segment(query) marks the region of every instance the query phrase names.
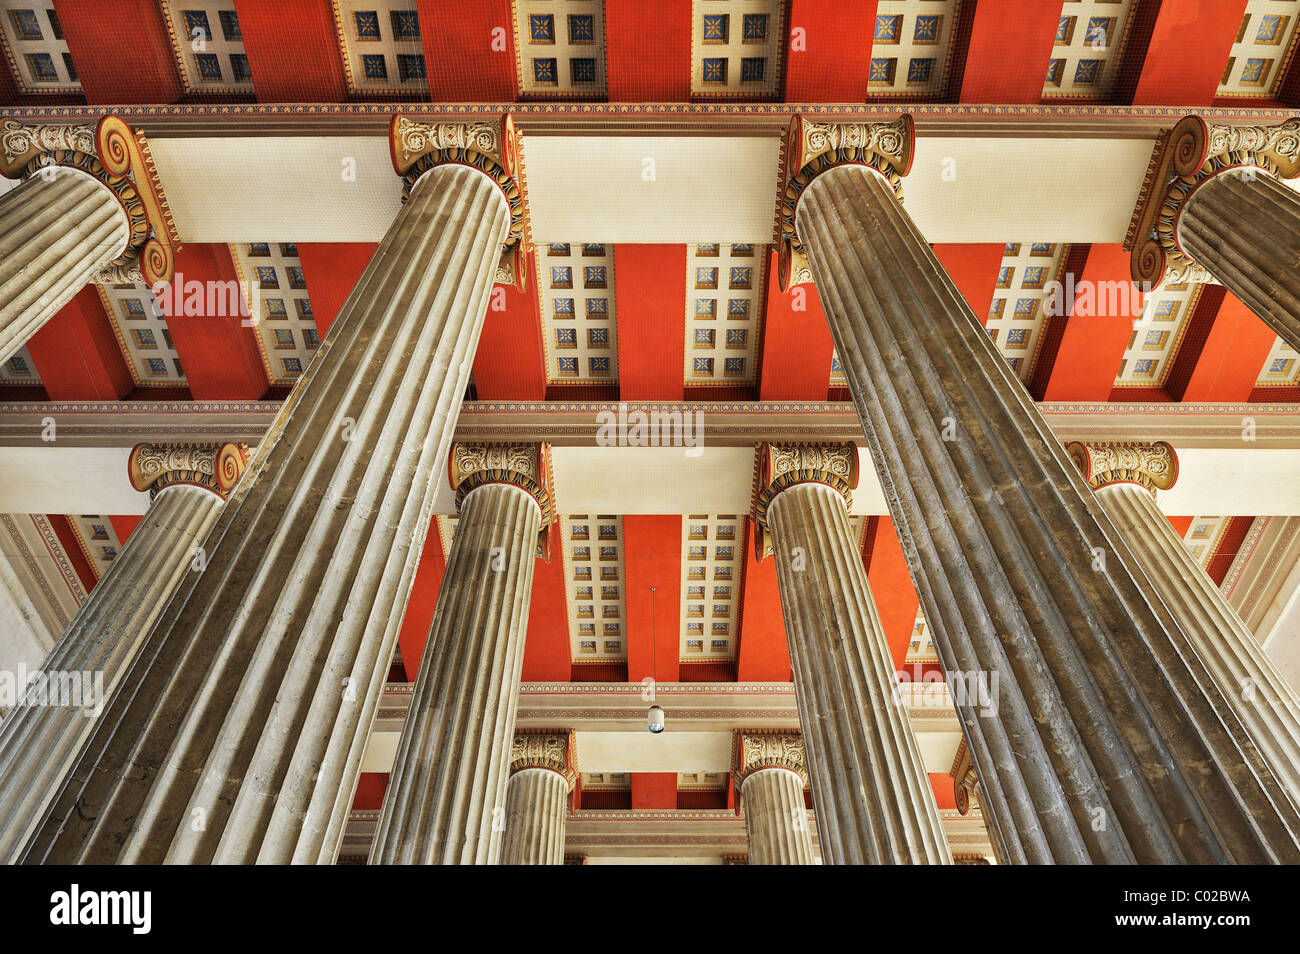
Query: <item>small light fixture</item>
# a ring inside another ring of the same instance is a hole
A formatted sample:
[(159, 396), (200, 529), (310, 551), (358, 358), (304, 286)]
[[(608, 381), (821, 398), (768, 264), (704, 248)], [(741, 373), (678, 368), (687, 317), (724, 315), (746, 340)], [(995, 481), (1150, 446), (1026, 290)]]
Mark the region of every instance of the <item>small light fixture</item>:
[[(649, 732), (653, 734), (661, 734), (665, 728), (665, 717), (664, 710), (656, 703), (655, 692), (656, 678), (652, 676), (648, 679), (650, 691), (650, 700), (652, 704), (647, 713), (647, 727)], [(651, 586), (652, 618), (652, 672), (657, 673), (657, 629), (655, 613), (655, 597), (656, 587)]]

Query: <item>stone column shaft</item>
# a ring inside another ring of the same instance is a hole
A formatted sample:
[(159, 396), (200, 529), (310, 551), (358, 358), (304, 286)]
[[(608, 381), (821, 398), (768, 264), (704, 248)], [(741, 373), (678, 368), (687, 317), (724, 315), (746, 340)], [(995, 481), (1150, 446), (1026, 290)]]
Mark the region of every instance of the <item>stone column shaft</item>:
[(1135, 557), (1087, 492), (1042, 418), (903, 209), (887, 177), (864, 165), (840, 164), (816, 174), (795, 201), (794, 216), (905, 554), (950, 681), (997, 675), (996, 712), (981, 716), (973, 699), (957, 702), (984, 793), (987, 816), (1011, 863), (1300, 862), (1296, 814), (1225, 703), (1169, 613), (1144, 591)]
[(78, 169), (50, 166), (0, 197), (0, 364), (10, 358), (102, 269), (125, 251), (131, 233), (126, 211), (110, 189), (91, 175)]
[[(236, 444), (206, 447), (136, 445), (128, 462), (133, 487), (152, 492), (150, 507), (103, 579), (99, 582), (42, 664), (45, 672), (97, 674), (102, 681), (102, 706), (136, 656), (141, 640), (184, 574), (197, 570), (195, 547), (215, 520), (225, 496), (239, 480), (248, 461), (247, 449)], [(93, 711), (37, 703), (34, 697), (0, 727), (0, 863), (12, 863), (72, 766), (80, 745), (95, 726)]]
[(571, 786), (563, 775), (550, 769), (532, 767), (513, 772), (508, 781), (505, 810), (505, 828), (500, 863), (511, 865), (561, 865), (564, 861), (565, 833)]
[(742, 787), (746, 825), (749, 865), (810, 865), (814, 863), (804, 795), (804, 782), (798, 774), (786, 768), (768, 768), (751, 773), (745, 780)]
[(529, 604), (542, 511), (532, 494), (509, 484), (492, 483), (475, 488), (466, 495), (394, 765), (371, 852), (371, 864), (485, 864), (495, 862), (505, 818), (506, 793)]
[(1248, 629), (1186, 547), (1156, 503), (1151, 492), (1133, 483), (1112, 483), (1095, 491), (1100, 503), (1131, 545), (1157, 590), (1186, 631), (1201, 660), (1287, 792), (1300, 801), (1300, 699), (1274, 667)]
[(26, 853), (27, 860), (49, 862), (332, 862), (434, 503), (435, 479), (445, 464), (502, 247), (512, 224), (511, 208), (499, 178), (459, 161), (424, 171), (314, 359), (286, 402), (208, 537), (207, 570), (188, 576), (144, 640), (140, 655), (151, 663), (132, 667)]
[(1208, 270), (1292, 347), (1300, 351), (1300, 194), (1268, 174), (1254, 169), (1222, 172), (1201, 183), (1186, 199), (1177, 227), (1178, 241), (1188, 255)]
[(776, 493), (765, 512), (775, 551), (778, 580), (823, 859), (828, 864), (949, 863), (950, 858), (920, 754), (897, 689), (897, 681), (861, 559), (850, 530), (846, 501), (839, 491), (821, 482), (797, 482)]

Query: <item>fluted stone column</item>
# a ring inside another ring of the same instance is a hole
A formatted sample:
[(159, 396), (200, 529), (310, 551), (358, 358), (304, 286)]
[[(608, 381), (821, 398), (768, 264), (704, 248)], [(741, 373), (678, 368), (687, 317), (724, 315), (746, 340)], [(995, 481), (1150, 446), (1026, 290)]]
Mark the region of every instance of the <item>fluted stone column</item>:
[[(910, 166), (913, 134), (907, 118), (897, 123), (823, 126), (795, 120), (787, 150), (793, 171), (785, 192), (786, 263), (806, 253), (909, 567), (947, 675), (983, 789), (985, 814), (1010, 863), (1300, 862), (1296, 813), (1166, 607), (1151, 594), (1132, 551), (1095, 501), (1046, 423), (905, 211), (895, 190)], [(989, 707), (960, 687), (997, 676), (997, 695)]]
[[(56, 673), (94, 674), (102, 683), (102, 706), (134, 659), (142, 637), (162, 610), (180, 577), (201, 567), (204, 554), (196, 547), (219, 513), (223, 501), (243, 473), (249, 457), (246, 447), (227, 443), (220, 446), (176, 445), (170, 446), (136, 445), (128, 462), (132, 486), (152, 493), (151, 505), (123, 549), (41, 665), (47, 676)], [(0, 727), (0, 863), (11, 863), (72, 766), (80, 744), (95, 726), (93, 710), (45, 704), (32, 694)]]
[(170, 224), (143, 141), (119, 119), (109, 116), (96, 127), (85, 125), (24, 125), (10, 119), (0, 123), (0, 175), (25, 181), (0, 197), (0, 363), (16, 352), (90, 281), (169, 281), (171, 277), (171, 242), (149, 238), (152, 227), (169, 237)]
[(548, 731), (534, 730), (516, 734), (512, 748), (506, 798), (501, 863), (513, 865), (560, 865), (564, 863), (565, 830), (571, 794), (577, 779), (574, 733), (570, 731)]
[(1173, 448), (1167, 443), (1072, 443), (1066, 447), (1108, 515), (1127, 539), (1159, 595), (1183, 625), (1200, 659), (1278, 778), (1294, 800), (1300, 800), (1300, 699), (1273, 665), (1249, 629), (1188, 550), (1156, 503), (1156, 491), (1171, 489), (1178, 476), (1178, 460)]
[(539, 552), (539, 531), (550, 523), (547, 452), (543, 445), (455, 445), (452, 471), (460, 507), (459, 520), (380, 817), (370, 861), (376, 864), (488, 864), (498, 860), (507, 815), (506, 794), (534, 565)]
[(510, 172), (511, 125), (423, 125), (399, 120), (394, 126), (393, 155), (399, 172), (414, 180), (408, 199), (342, 309), (309, 369), (292, 391), (207, 538), (205, 571), (188, 575), (142, 642), (139, 664), (131, 668), (23, 857), (50, 862), (333, 862), (432, 510), (503, 246), (516, 246), (522, 234), (520, 196)]
[(774, 549), (780, 595), (813, 794), (822, 856), (827, 864), (948, 863), (950, 859), (922, 760), (897, 688), (895, 672), (858, 549), (849, 527), (848, 497), (857, 480), (857, 451), (853, 445), (763, 445), (759, 447), (755, 545), (760, 559), (769, 545)]
[(1280, 180), (1300, 176), (1300, 119), (1293, 118), (1275, 126), (1217, 126), (1188, 115), (1172, 129), (1155, 172), (1155, 187), (1141, 212), (1133, 261), (1134, 279), (1157, 283), (1163, 278), (1218, 280), (1289, 344), (1300, 351), (1300, 196)]
[(803, 741), (800, 735), (786, 732), (738, 731), (733, 736), (733, 778), (736, 790), (740, 793), (746, 824), (749, 863), (768, 865), (806, 865), (814, 863), (804, 795), (807, 779)]

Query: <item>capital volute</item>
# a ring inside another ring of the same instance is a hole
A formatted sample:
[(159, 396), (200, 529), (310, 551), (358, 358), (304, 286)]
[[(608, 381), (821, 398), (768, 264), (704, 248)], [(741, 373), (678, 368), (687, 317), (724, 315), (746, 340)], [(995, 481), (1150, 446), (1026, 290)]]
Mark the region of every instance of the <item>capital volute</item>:
[(576, 737), (572, 730), (523, 730), (514, 736), (511, 753), (510, 774), (527, 769), (546, 769), (560, 774), (566, 781), (568, 789), (572, 793), (577, 779)]
[(803, 739), (799, 733), (786, 730), (738, 730), (733, 733), (732, 758), (732, 775), (736, 790), (740, 791), (745, 780), (756, 771), (775, 768), (786, 769), (798, 775), (806, 788), (808, 784), (808, 777)]
[(796, 211), (800, 197), (813, 179), (829, 169), (844, 165), (857, 165), (873, 169), (885, 179), (902, 200), (902, 178), (910, 172), (914, 151), (914, 127), (910, 114), (891, 122), (858, 122), (828, 123), (811, 121), (801, 116), (793, 117), (784, 142), (785, 184), (779, 208), (781, 236), (778, 254), (778, 276), (781, 289), (786, 290), (793, 285), (813, 282), (804, 245), (797, 234)]
[(978, 802), (979, 794), (979, 781), (970, 756), (964, 737), (959, 743), (949, 775), (953, 779), (956, 807), (962, 816), (968, 815), (973, 801)]
[(509, 207), (511, 223), (494, 280), (524, 289), (528, 272), (529, 245), (525, 223), (525, 204), (520, 163), (521, 145), (511, 117), (507, 114), (499, 120), (472, 122), (426, 122), (399, 115), (393, 117), (390, 132), (390, 150), (395, 171), (403, 178), (403, 200), (407, 197), (416, 181), (432, 167), (449, 164), (466, 165), (484, 172), (501, 190)]
[(1178, 222), (1190, 196), (1208, 179), (1234, 170), (1288, 179), (1300, 175), (1300, 118), (1292, 118), (1276, 125), (1212, 125), (1197, 116), (1185, 116), (1163, 137), (1153, 155), (1126, 245), (1131, 249), (1131, 274), (1134, 281), (1150, 288), (1169, 281), (1217, 282), (1204, 267), (1193, 261), (1181, 246), (1178, 236)]
[(756, 559), (761, 560), (773, 552), (768, 523), (768, 512), (772, 502), (778, 494), (792, 486), (808, 483), (824, 483), (843, 496), (847, 506), (852, 504), (851, 491), (858, 485), (858, 449), (850, 442), (831, 444), (806, 443), (778, 444), (763, 442), (756, 450), (752, 505)]
[(22, 124), (12, 120), (0, 121), (0, 174), (12, 179), (31, 178), (52, 167), (72, 168), (95, 177), (111, 191), (121, 205), (128, 221), (129, 235), (126, 249), (94, 277), (96, 282), (118, 284), (141, 282), (151, 285), (169, 283), (173, 277), (175, 252), (180, 248), (179, 237), (166, 202), (146, 137), (119, 117), (106, 116), (95, 125)]
[(1067, 452), (1094, 491), (1118, 484), (1135, 484), (1144, 488), (1154, 496), (1157, 490), (1167, 490), (1173, 486), (1178, 476), (1178, 458), (1172, 446), (1165, 442), (1075, 442), (1066, 444)]
[(523, 490), (535, 499), (541, 513), (537, 556), (549, 560), (549, 529), (555, 518), (552, 463), (550, 445), (545, 443), (519, 444), (481, 444), (455, 443), (449, 458), (449, 475), (459, 511), (467, 495), (476, 488), (491, 484), (507, 484)]
[(128, 459), (128, 473), (131, 484), (138, 491), (148, 491), (152, 499), (168, 487), (180, 485), (196, 486), (212, 492), (223, 499), (227, 498), (247, 468), (251, 455), (247, 445), (230, 443), (211, 445), (181, 443), (164, 445), (140, 444), (133, 448)]

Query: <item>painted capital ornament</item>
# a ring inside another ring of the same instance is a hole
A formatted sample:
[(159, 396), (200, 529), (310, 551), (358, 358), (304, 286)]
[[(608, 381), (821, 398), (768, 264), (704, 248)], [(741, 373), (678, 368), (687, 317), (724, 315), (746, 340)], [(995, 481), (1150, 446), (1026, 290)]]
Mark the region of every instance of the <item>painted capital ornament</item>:
[(522, 183), (521, 144), (509, 114), (496, 121), (466, 122), (427, 122), (395, 115), (390, 128), (390, 148), (394, 168), (404, 181), (404, 201), (417, 180), (428, 170), (440, 165), (455, 164), (470, 166), (488, 175), (503, 193), (509, 209), (511, 221), (494, 280), (523, 290), (526, 286), (531, 251), (525, 219), (526, 208)]
[(1184, 251), (1178, 239), (1179, 220), (1189, 198), (1205, 182), (1218, 175), (1234, 171), (1290, 179), (1300, 175), (1300, 118), (1293, 118), (1273, 126), (1213, 126), (1197, 116), (1186, 116), (1167, 133), (1153, 154), (1140, 201), (1125, 244), (1131, 251), (1131, 278), (1141, 286), (1153, 288), (1163, 283), (1202, 282), (1218, 284), (1212, 275)]
[(956, 806), (962, 816), (968, 815), (973, 804), (979, 806), (980, 789), (978, 777), (975, 771), (965, 739), (963, 738), (959, 743), (952, 768), (949, 773), (954, 782), (954, 791)]
[(778, 277), (781, 290), (785, 291), (795, 284), (812, 283), (813, 277), (804, 246), (797, 233), (796, 212), (800, 196), (816, 176), (836, 166), (857, 165), (872, 169), (884, 178), (901, 200), (903, 177), (907, 175), (913, 162), (915, 133), (912, 116), (906, 115), (892, 122), (862, 122), (828, 123), (811, 121), (801, 116), (793, 117), (784, 142), (785, 184), (778, 210), (780, 232), (778, 254)]
[(490, 484), (508, 484), (524, 490), (537, 502), (541, 512), (541, 519), (536, 556), (550, 561), (550, 526), (555, 520), (554, 497), (552, 489), (554, 482), (549, 444), (468, 444), (456, 443), (449, 457), (449, 475), (459, 512), (465, 498), (472, 490)]
[(510, 760), (510, 773), (533, 768), (546, 769), (560, 774), (566, 781), (568, 789), (572, 793), (577, 779), (576, 736), (572, 730), (523, 730), (514, 736)]
[(798, 775), (806, 788), (808, 781), (804, 743), (801, 735), (796, 732), (764, 730), (738, 730), (733, 734), (732, 757), (732, 775), (737, 791), (741, 791), (744, 781), (752, 774), (763, 769), (778, 768), (786, 769)]
[(806, 443), (778, 444), (765, 442), (757, 446), (752, 500), (755, 558), (760, 561), (773, 553), (768, 522), (768, 510), (774, 498), (782, 491), (797, 484), (821, 482), (842, 495), (848, 507), (852, 505), (851, 491), (857, 486), (859, 478), (857, 448), (853, 443), (825, 444)]
[(169, 283), (173, 277), (175, 253), (181, 246), (145, 136), (118, 116), (106, 116), (96, 125), (25, 125), (12, 120), (0, 121), (0, 175), (13, 179), (28, 179), (56, 166), (76, 169), (99, 180), (111, 191), (123, 209), (129, 224), (127, 248), (94, 277), (96, 283), (111, 284), (143, 283), (151, 286)]
[(1167, 490), (1173, 486), (1178, 476), (1178, 459), (1173, 447), (1165, 442), (1075, 442), (1066, 445), (1066, 451), (1079, 469), (1092, 490), (1119, 484), (1135, 484), (1144, 488), (1154, 496), (1157, 490)]
[(181, 443), (164, 445), (140, 444), (133, 448), (128, 459), (128, 473), (131, 484), (137, 491), (149, 491), (152, 499), (169, 486), (184, 485), (196, 486), (211, 491), (224, 499), (228, 497), (247, 468), (251, 456), (247, 445), (230, 443), (211, 445)]

